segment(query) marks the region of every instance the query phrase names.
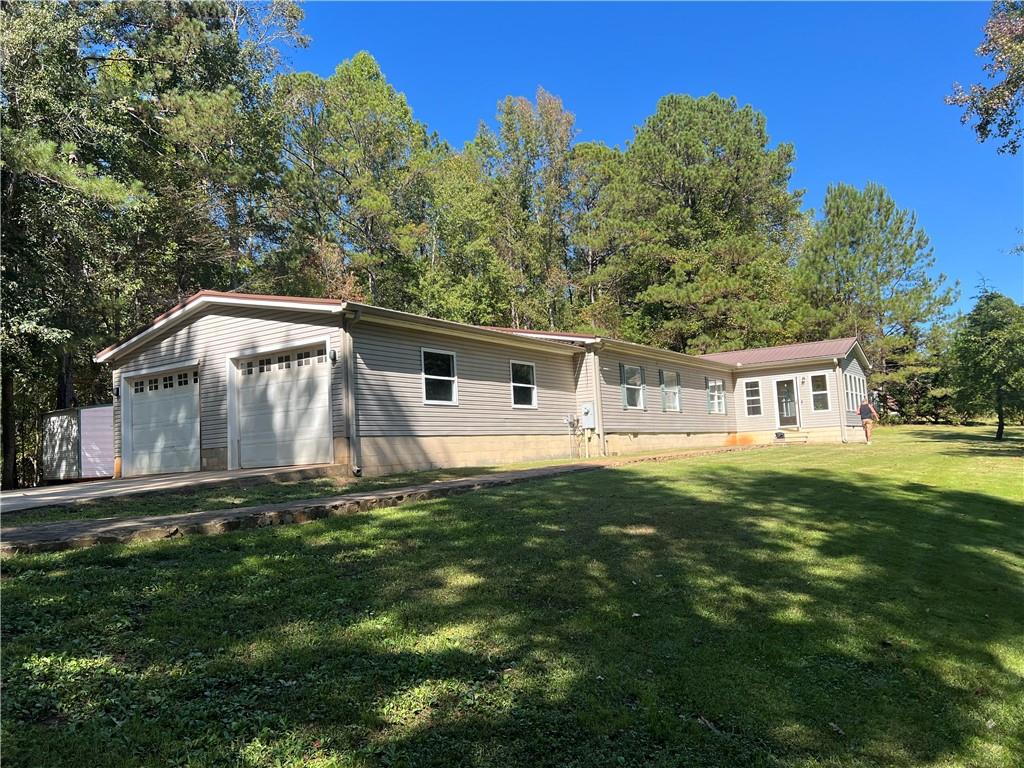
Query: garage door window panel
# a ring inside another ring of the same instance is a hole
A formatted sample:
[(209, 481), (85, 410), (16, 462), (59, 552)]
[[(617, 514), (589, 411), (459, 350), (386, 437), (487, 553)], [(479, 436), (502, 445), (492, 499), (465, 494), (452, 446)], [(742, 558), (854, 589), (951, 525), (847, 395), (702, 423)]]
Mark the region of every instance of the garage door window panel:
[(126, 462), (131, 475), (139, 475), (197, 471), (200, 463), (198, 390), (198, 370), (182, 371), (134, 380), (131, 387), (132, 396), (128, 404), (129, 414), (126, 427), (130, 432), (128, 436)]
[(330, 406), (330, 366), (317, 364), (318, 358), (326, 355), (326, 347), (314, 347), (273, 354), (240, 362), (236, 407), (238, 450), (238, 462), (241, 467), (262, 467), (328, 463), (333, 461), (333, 453)]

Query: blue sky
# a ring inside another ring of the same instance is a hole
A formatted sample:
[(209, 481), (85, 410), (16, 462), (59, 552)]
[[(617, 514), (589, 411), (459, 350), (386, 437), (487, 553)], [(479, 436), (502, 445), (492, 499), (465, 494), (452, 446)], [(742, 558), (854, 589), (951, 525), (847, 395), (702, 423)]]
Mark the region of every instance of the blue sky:
[(860, 186), (870, 180), (883, 183), (900, 206), (915, 210), (934, 247), (937, 270), (962, 283), (961, 309), (969, 309), (981, 276), (996, 289), (1024, 302), (1024, 257), (1009, 252), (1024, 236), (1024, 158), (996, 154), (995, 144), (978, 144), (972, 131), (959, 123), (959, 111), (942, 103), (954, 80), (969, 83), (981, 77), (981, 60), (974, 55), (990, 4), (739, 4), (498, 4), (353, 4), (307, 2), (304, 29), (313, 38), (309, 49), (288, 54), (292, 67), (325, 75), (361, 49), (374, 54), (392, 85), (406, 94), (416, 116), (456, 148), (472, 137), (481, 119), (493, 122), (497, 101), (507, 95), (533, 95), (539, 85), (559, 96), (576, 116), (578, 138), (623, 146), (665, 93), (733, 95), (764, 113), (772, 140), (794, 143), (797, 155), (792, 186), (805, 190), (805, 207), (819, 208), (828, 184), (841, 181)]

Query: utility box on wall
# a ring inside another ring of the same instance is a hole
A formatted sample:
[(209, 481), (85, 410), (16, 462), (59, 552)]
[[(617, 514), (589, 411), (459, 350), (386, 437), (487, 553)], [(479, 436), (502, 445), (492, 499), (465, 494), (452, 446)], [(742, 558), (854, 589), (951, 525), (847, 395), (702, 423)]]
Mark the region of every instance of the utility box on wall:
[(111, 404), (87, 407), (66, 409), (49, 413), (43, 417), (43, 442), (42, 459), (43, 479), (47, 481), (90, 479), (112, 477), (114, 472), (113, 429), (113, 409)]
[(581, 429), (596, 429), (596, 418), (594, 412), (594, 404), (591, 402), (581, 403), (580, 410), (580, 416), (579, 425)]

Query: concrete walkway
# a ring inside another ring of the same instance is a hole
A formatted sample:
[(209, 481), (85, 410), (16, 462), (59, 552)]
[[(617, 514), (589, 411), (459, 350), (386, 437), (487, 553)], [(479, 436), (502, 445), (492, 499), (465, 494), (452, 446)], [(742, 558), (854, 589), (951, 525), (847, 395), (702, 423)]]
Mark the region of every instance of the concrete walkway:
[(0, 493), (0, 512), (17, 511), (55, 505), (72, 505), (97, 499), (206, 486), (242, 487), (263, 482), (284, 482), (338, 474), (348, 469), (341, 465), (304, 465), (300, 466), (196, 472), (117, 479), (96, 480), (37, 487)]
[(770, 447), (762, 445), (708, 449), (666, 454), (594, 460), (573, 464), (492, 473), (376, 491), (353, 493), (336, 496), (238, 508), (153, 516), (71, 520), (48, 523), (38, 523), (0, 530), (0, 554), (59, 551), (107, 543), (124, 543), (153, 540), (191, 534), (209, 535), (240, 529), (310, 521), (411, 502), (447, 496), (532, 480), (642, 462), (660, 462), (711, 454)]

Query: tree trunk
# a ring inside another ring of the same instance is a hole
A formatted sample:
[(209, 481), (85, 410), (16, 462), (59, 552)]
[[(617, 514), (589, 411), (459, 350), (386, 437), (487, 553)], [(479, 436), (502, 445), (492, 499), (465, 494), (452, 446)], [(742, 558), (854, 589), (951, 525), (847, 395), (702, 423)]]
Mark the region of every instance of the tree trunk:
[(996, 440), (1000, 441), (1004, 439), (1005, 416), (1005, 407), (1002, 387), (996, 389), (996, 403), (997, 425)]
[(17, 488), (17, 438), (14, 414), (14, 379), (9, 356), (0, 366), (0, 434), (0, 442), (2, 442), (2, 481), (0, 485), (5, 491)]
[(74, 369), (72, 357), (69, 351), (62, 349), (59, 356), (60, 360), (60, 365), (58, 373), (57, 390), (57, 401), (56, 406), (57, 410), (74, 407), (76, 399), (74, 391), (74, 386), (73, 375)]
[(231, 290), (237, 290), (240, 282), (240, 261), (241, 239), (239, 233), (240, 212), (238, 198), (233, 192), (229, 191), (229, 201), (227, 207), (228, 229), (227, 236), (230, 253), (231, 272), (230, 277), (230, 284)]

